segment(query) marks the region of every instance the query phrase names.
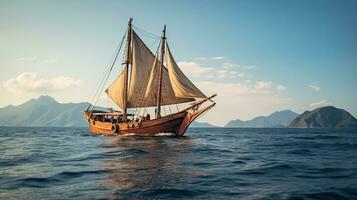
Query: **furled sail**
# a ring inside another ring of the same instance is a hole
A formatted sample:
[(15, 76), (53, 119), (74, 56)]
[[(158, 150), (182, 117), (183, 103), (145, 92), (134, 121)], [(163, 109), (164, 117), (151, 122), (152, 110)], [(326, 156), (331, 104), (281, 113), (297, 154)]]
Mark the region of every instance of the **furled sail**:
[[(150, 50), (143, 42), (133, 30), (132, 33), (132, 59), (127, 99), (127, 108), (152, 107), (157, 105), (157, 93), (158, 73), (159, 67), (157, 59)], [(168, 105), (194, 101), (194, 98), (186, 98), (176, 97), (169, 79), (167, 70), (164, 66), (162, 84), (162, 105)], [(124, 81), (119, 81), (120, 77), (123, 73), (121, 74), (106, 91), (108, 95), (120, 108), (124, 108), (123, 98), (125, 90)]]
[(124, 108), (126, 102), (123, 95), (125, 91), (125, 76), (127, 72), (127, 68), (125, 68), (120, 74), (113, 82), (105, 91), (110, 98), (121, 108)]
[(205, 95), (190, 81), (180, 69), (178, 65), (176, 63), (171, 53), (167, 43), (166, 44), (166, 61), (168, 69), (168, 73), (173, 89), (174, 92), (177, 97), (186, 98), (206, 98), (206, 95)]

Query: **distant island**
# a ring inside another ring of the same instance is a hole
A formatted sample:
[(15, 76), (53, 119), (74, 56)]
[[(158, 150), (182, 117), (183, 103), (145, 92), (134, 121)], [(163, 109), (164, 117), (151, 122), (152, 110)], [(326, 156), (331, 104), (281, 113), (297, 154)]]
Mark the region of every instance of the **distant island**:
[(330, 106), (323, 107), (317, 108), (311, 111), (306, 111), (300, 115), (294, 112), (289, 110), (285, 110), (272, 113), (268, 116), (260, 116), (246, 121), (238, 120), (230, 120), (225, 127), (253, 128), (281, 128), (285, 127), (290, 128), (357, 128), (357, 119), (352, 116), (352, 115), (345, 110)]
[(217, 127), (209, 123), (203, 122), (201, 122), (193, 121), (190, 126), (190, 127), (199, 128), (212, 128)]
[(298, 116), (298, 114), (290, 110), (285, 110), (281, 111), (275, 112), (267, 116), (259, 116), (254, 118), (250, 120), (244, 121), (238, 119), (229, 121), (225, 126), (225, 127), (229, 127), (250, 128), (278, 128), (287, 127), (291, 122), (293, 120)]
[[(83, 120), (83, 112), (90, 104), (86, 102), (76, 103), (60, 103), (50, 96), (43, 95), (36, 99), (32, 99), (18, 106), (14, 106), (10, 105), (0, 109), (0, 126), (15, 126), (44, 127), (87, 127), (87, 123)], [(209, 127), (216, 127), (208, 123), (194, 121), (189, 127), (196, 127), (200, 128)], [(104, 108), (100, 107), (96, 107), (96, 109), (107, 110)]]
[(352, 116), (351, 114), (344, 110), (331, 106), (327, 106), (325, 107), (321, 107), (316, 109), (312, 111), (306, 111), (302, 114), (297, 117), (289, 124), (289, 128), (357, 128), (357, 119)]

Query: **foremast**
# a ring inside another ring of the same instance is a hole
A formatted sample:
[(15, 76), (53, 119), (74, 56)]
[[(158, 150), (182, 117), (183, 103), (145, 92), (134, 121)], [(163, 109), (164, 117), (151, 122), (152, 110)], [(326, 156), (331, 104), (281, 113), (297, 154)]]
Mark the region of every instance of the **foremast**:
[(129, 83), (128, 79), (129, 73), (129, 65), (131, 62), (131, 58), (130, 54), (131, 50), (131, 44), (132, 26), (132, 18), (130, 18), (128, 23), (127, 42), (127, 51), (125, 63), (126, 70), (124, 78), (124, 94), (123, 100), (124, 98), (123, 118), (124, 122), (128, 121), (127, 120), (127, 112), (128, 88)]
[(164, 63), (165, 46), (166, 40), (166, 25), (164, 25), (164, 28), (162, 34), (161, 50), (160, 59), (159, 64), (160, 62), (159, 69), (159, 80), (157, 92), (157, 103), (156, 114), (156, 118), (162, 117), (161, 116), (161, 110), (162, 92), (162, 79)]

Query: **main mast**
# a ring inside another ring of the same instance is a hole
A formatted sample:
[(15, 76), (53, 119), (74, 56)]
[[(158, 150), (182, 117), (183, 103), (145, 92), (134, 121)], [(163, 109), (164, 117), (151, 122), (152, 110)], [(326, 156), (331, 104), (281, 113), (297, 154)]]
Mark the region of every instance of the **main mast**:
[(161, 108), (162, 90), (162, 78), (164, 62), (165, 47), (166, 33), (166, 25), (164, 25), (164, 27), (162, 35), (161, 52), (160, 59), (159, 76), (158, 93), (156, 113), (156, 118), (162, 117), (161, 116)]
[(128, 27), (127, 44), (127, 52), (125, 64), (126, 64), (126, 73), (124, 79), (124, 103), (123, 114), (124, 122), (128, 121), (127, 120), (127, 103), (128, 83), (128, 79), (129, 65), (131, 62), (130, 51), (131, 53), (131, 44), (132, 26), (132, 19), (131, 17), (128, 23)]

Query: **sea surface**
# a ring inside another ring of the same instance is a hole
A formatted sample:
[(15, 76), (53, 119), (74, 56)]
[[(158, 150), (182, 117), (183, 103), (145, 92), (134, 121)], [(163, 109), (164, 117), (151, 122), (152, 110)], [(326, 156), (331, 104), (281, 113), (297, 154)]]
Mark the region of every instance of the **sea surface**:
[(87, 128), (12, 128), (0, 127), (0, 199), (169, 199), (338, 199), (357, 199), (357, 130), (299, 129), (242, 129), (220, 128), (192, 128), (188, 130), (185, 137), (170, 137), (164, 134), (154, 137), (112, 136), (100, 136), (91, 134)]

